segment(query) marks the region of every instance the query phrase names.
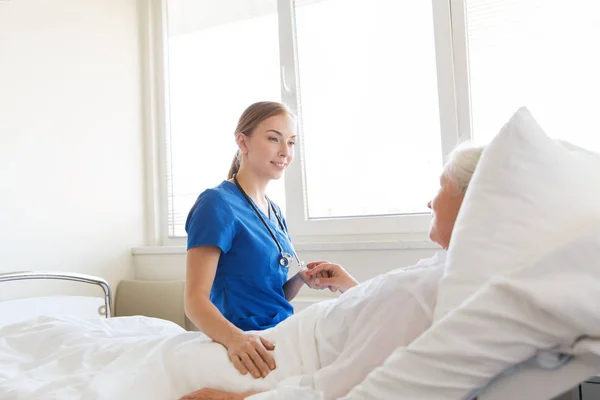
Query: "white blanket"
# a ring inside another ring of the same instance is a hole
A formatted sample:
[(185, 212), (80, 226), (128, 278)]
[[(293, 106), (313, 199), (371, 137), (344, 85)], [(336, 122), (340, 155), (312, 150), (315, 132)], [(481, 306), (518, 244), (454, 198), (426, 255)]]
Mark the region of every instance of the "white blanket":
[[(314, 351), (305, 348), (295, 349), (285, 345), (299, 339), (293, 335), (277, 344), (276, 357), (278, 368), (266, 378), (256, 380), (238, 373), (229, 361), (225, 348), (198, 332), (187, 332), (171, 322), (143, 317), (128, 317), (108, 319), (86, 319), (75, 317), (42, 317), (0, 328), (0, 399), (55, 399), (174, 399), (202, 387), (208, 386), (231, 390), (265, 390), (272, 387), (285, 376), (314, 370), (315, 366), (301, 364), (306, 360), (315, 360)], [(313, 330), (303, 324), (312, 314), (303, 312), (304, 317), (296, 318), (296, 333), (312, 334)]]
[(277, 344), (274, 353), (278, 367), (263, 380), (240, 375), (229, 361), (225, 349), (198, 332), (186, 332), (174, 324), (161, 320), (139, 317), (105, 319), (57, 318), (43, 317), (21, 323), (0, 327), (0, 399), (32, 399), (49, 398), (72, 399), (174, 399), (203, 387), (210, 387), (232, 391), (263, 390), (278, 388), (275, 392), (284, 396), (289, 384), (294, 393), (307, 389), (326, 399), (341, 397), (366, 377), (368, 373), (378, 366), (399, 346), (405, 346), (417, 337), (430, 325), (437, 285), (443, 271), (443, 260), (424, 260), (415, 267), (391, 272), (351, 289), (338, 299), (316, 304), (262, 334)]

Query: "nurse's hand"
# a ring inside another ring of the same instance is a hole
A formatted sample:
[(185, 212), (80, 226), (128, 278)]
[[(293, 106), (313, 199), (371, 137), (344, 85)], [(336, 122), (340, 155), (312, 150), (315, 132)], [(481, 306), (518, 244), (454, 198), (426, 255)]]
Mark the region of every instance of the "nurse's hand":
[[(319, 261), (307, 264), (308, 271), (305, 272), (310, 277), (314, 277), (315, 284), (320, 288), (330, 288), (330, 290), (334, 292), (338, 290), (342, 293), (358, 284), (358, 281), (351, 276), (341, 265), (327, 262)], [(323, 271), (327, 273), (327, 277), (322, 276)]]
[(233, 337), (231, 340), (224, 344), (227, 349), (229, 357), (238, 371), (244, 375), (249, 371), (254, 378), (265, 377), (270, 371), (276, 368), (275, 360), (268, 351), (274, 350), (275, 346), (263, 337), (256, 335), (242, 332)]

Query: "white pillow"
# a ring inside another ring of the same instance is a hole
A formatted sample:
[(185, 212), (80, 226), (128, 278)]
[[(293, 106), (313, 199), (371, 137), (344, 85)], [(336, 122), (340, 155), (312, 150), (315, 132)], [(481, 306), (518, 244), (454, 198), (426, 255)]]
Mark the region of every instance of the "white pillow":
[(525, 266), (539, 259), (557, 247), (591, 230), (600, 223), (600, 155), (549, 138), (543, 131), (526, 108), (522, 108), (517, 111), (484, 151), (468, 189), (456, 222), (448, 251), (446, 273), (440, 284), (434, 316), (434, 322), (438, 320), (465, 300), (492, 276)]

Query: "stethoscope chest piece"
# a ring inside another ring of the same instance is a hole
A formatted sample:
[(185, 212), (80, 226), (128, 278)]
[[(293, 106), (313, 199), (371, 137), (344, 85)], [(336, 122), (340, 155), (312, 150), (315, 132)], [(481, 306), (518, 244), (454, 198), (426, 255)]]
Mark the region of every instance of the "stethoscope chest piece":
[(291, 254), (282, 252), (279, 261), (279, 263), (282, 267), (289, 268), (292, 258)]

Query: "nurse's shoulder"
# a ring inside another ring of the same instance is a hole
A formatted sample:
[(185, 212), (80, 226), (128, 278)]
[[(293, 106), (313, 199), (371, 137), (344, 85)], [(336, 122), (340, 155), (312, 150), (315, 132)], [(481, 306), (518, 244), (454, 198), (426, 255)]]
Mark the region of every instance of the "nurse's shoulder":
[(220, 185), (207, 189), (200, 193), (188, 215), (186, 223), (186, 228), (191, 218), (196, 216), (214, 212), (223, 213), (233, 213), (231, 202), (235, 200), (235, 196), (230, 187), (227, 186), (232, 184), (227, 181), (223, 181)]
[(221, 248), (222, 252), (227, 252), (231, 246), (231, 242), (236, 230), (236, 217), (230, 203), (235, 200), (235, 195), (230, 188), (231, 182), (224, 181), (216, 187), (204, 190), (198, 197), (195, 203), (188, 214), (185, 225), (185, 229), (188, 235), (188, 249), (202, 245), (215, 245)]

